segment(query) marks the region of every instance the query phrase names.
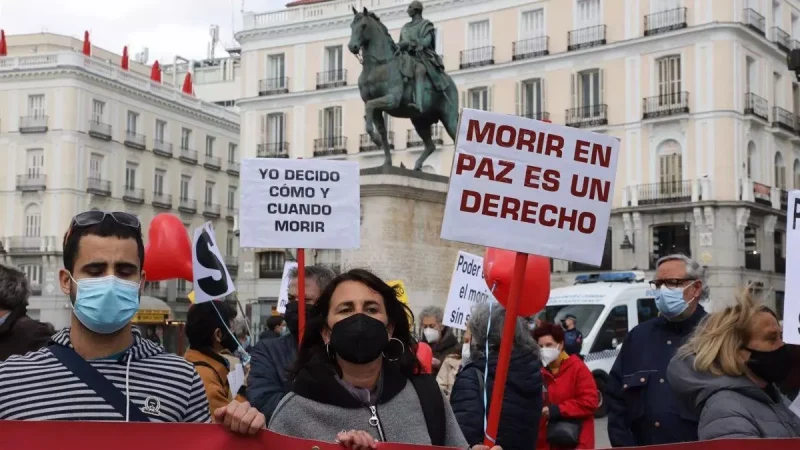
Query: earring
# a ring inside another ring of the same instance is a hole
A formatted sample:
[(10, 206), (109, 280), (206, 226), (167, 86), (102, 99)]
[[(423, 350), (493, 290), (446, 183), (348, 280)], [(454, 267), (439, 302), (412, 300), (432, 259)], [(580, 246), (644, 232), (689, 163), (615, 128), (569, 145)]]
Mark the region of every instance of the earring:
[[(395, 341), (401, 345), (401, 351), (398, 356), (394, 358), (390, 358), (385, 355), (386, 354), (382, 352), (382, 356), (389, 361), (394, 362), (398, 360), (405, 352), (405, 347), (404, 343), (400, 340), (396, 338), (392, 338), (388, 341), (390, 342)], [(388, 348), (388, 343), (387, 346)]]
[(331, 354), (329, 346), (329, 343), (325, 343), (325, 345), (326, 355), (331, 359), (335, 359), (335, 354)]

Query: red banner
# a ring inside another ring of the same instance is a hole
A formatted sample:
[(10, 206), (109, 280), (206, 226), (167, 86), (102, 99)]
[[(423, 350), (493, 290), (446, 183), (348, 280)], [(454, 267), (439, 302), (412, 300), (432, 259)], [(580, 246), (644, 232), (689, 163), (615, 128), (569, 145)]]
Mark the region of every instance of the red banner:
[[(266, 430), (255, 437), (237, 436), (218, 425), (198, 424), (158, 424), (111, 422), (40, 422), (0, 421), (0, 449), (49, 450), (134, 450), (166, 448), (194, 450), (263, 450), (267, 449), (286, 450), (342, 450), (341, 445), (286, 437)], [(754, 439), (750, 440), (723, 440), (638, 448), (657, 450), (800, 450), (800, 439)], [(437, 447), (385, 443), (378, 446), (381, 450), (422, 450), (442, 449)]]

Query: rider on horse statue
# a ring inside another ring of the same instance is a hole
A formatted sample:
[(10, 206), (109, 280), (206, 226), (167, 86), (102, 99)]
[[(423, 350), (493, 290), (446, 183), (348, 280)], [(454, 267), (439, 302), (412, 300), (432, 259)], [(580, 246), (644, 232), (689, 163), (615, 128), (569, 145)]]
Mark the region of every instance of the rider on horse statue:
[(435, 90), (442, 92), (447, 89), (447, 82), (443, 79), (444, 67), (443, 61), (435, 49), (436, 31), (433, 24), (422, 17), (423, 6), (420, 1), (414, 0), (409, 6), (407, 11), (412, 20), (402, 27), (398, 44), (397, 54), (401, 59), (401, 69), (404, 79), (414, 81), (414, 100), (410, 106), (423, 112), (424, 81), (427, 74)]

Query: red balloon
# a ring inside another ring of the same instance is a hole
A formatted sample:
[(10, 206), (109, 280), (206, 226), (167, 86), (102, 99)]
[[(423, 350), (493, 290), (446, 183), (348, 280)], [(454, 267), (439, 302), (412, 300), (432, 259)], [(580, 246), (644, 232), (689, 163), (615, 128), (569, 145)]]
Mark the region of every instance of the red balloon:
[[(530, 316), (539, 312), (545, 307), (550, 295), (550, 258), (534, 255), (528, 255), (524, 279), (518, 306), (518, 316)], [(487, 248), (484, 257), (484, 277), (490, 290), (494, 284), (493, 295), (503, 306), (507, 305), (517, 252), (493, 248)]]
[(432, 374), (432, 362), (433, 356), (431, 347), (426, 343), (420, 341), (417, 346), (416, 356), (421, 363), (423, 370), (423, 374)]
[(182, 279), (193, 282), (193, 273), (191, 244), (186, 229), (180, 219), (173, 214), (162, 213), (155, 216), (151, 222), (148, 232), (148, 244), (145, 250), (145, 262), (144, 267), (147, 281), (160, 281), (174, 279)]

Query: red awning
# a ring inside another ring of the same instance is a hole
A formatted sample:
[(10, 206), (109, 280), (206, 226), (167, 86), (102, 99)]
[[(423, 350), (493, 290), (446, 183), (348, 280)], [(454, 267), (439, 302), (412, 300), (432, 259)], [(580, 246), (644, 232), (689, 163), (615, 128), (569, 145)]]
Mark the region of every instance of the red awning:
[(7, 56), (7, 45), (6, 38), (4, 30), (0, 30), (0, 56)]
[(91, 44), (90, 40), (89, 33), (88, 31), (85, 31), (84, 38), (83, 47), (82, 51), (84, 55), (89, 56), (91, 56)]
[(194, 95), (192, 81), (191, 72), (187, 72), (185, 78), (183, 85), (182, 92), (189, 95)]
[(121, 64), (121, 68), (124, 70), (129, 70), (129, 62), (128, 47), (124, 46), (122, 55)]
[(153, 65), (151, 70), (151, 74), (150, 76), (151, 80), (161, 83), (162, 82), (161, 77), (161, 71), (159, 62), (156, 60)]

